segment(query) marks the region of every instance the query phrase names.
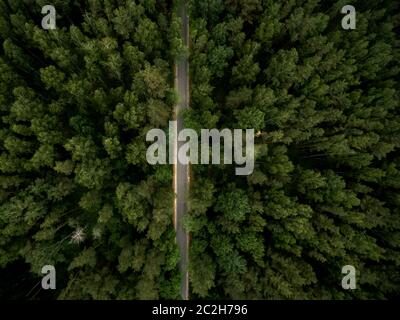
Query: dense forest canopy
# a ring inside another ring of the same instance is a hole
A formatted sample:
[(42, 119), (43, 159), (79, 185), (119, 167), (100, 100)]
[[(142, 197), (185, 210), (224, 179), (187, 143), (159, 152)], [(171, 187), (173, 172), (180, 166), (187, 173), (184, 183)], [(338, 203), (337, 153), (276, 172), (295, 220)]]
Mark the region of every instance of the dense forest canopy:
[[(400, 289), (400, 189), (399, 46), (399, 4), (395, 1), (350, 1), (357, 11), (357, 25), (355, 30), (343, 30), (341, 9), (349, 1), (321, 1), (315, 0), (281, 1), (266, 0), (196, 1), (191, 2), (191, 109), (186, 115), (186, 126), (196, 128), (253, 128), (259, 131), (255, 143), (256, 161), (254, 173), (247, 178), (235, 176), (232, 166), (193, 166), (193, 183), (199, 187), (192, 188), (187, 226), (191, 232), (191, 281), (193, 297), (244, 299), (277, 299), (387, 298), (398, 296)], [(357, 271), (357, 290), (345, 290), (341, 287), (342, 269), (346, 265), (353, 265)]]
[[(45, 31), (41, 25), (45, 0), (1, 0), (0, 5), (0, 298), (117, 299), (179, 299), (181, 275), (177, 266), (179, 259), (173, 222), (173, 171), (171, 165), (150, 165), (146, 160), (146, 133), (153, 128), (166, 128), (179, 98), (174, 87), (174, 61), (183, 56), (189, 57), (191, 106), (184, 116), (186, 128), (228, 128), (255, 129), (255, 169), (250, 176), (237, 176), (233, 165), (192, 165), (185, 225), (191, 236), (189, 276), (191, 299), (386, 299), (400, 295), (400, 93), (400, 27), (399, 2), (392, 0), (351, 1), (357, 12), (357, 29), (343, 30), (341, 8), (349, 1), (291, 0), (190, 0), (190, 51), (183, 47), (177, 10), (180, 1), (132, 0), (50, 0), (57, 11), (57, 28)], [(41, 279), (43, 265), (55, 265), (57, 270), (57, 289), (46, 293), (34, 284)], [(342, 269), (347, 264), (357, 269), (357, 290), (345, 290), (341, 287)]]
[[(52, 1), (57, 11), (57, 29), (49, 31), (41, 29), (41, 9), (48, 1), (0, 1), (0, 267), (3, 268), (15, 261), (25, 261), (40, 280), (42, 265), (55, 265), (57, 270), (57, 297), (84, 299), (150, 299), (179, 297), (180, 276), (175, 266), (179, 258), (172, 222), (172, 210), (173, 192), (171, 188), (172, 171), (169, 166), (149, 166), (145, 157), (147, 128), (167, 126), (176, 97), (173, 87), (171, 63), (179, 38), (179, 26), (172, 9), (172, 3), (167, 1), (71, 1)], [(19, 280), (20, 275), (12, 274)]]

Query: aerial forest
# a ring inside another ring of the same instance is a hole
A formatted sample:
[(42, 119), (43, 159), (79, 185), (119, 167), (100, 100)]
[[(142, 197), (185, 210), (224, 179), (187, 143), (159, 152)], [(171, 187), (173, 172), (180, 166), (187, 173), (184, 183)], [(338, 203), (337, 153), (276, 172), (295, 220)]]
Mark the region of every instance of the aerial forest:
[[(357, 26), (355, 30), (342, 30), (340, 9), (349, 1), (257, 1), (193, 1), (191, 5), (191, 109), (186, 115), (186, 126), (196, 128), (254, 128), (257, 132), (255, 140), (255, 170), (249, 177), (235, 176), (233, 166), (193, 166), (193, 183), (200, 186), (191, 189), (190, 210), (186, 223), (191, 233), (191, 282), (193, 295), (199, 298), (252, 299), (385, 299), (400, 295), (400, 189), (399, 38), (399, 3), (394, 1), (351, 1), (357, 10)], [(346, 265), (357, 266), (358, 289), (346, 291), (341, 288), (341, 268)]]
[[(180, 99), (175, 87), (175, 63), (184, 56), (189, 61), (190, 107), (182, 113), (185, 127), (199, 131), (204, 128), (255, 129), (254, 171), (249, 176), (237, 176), (233, 165), (191, 165), (185, 229), (190, 234), (189, 269), (190, 299), (389, 299), (400, 295), (400, 2), (393, 0), (350, 1), (294, 0), (189, 0), (190, 46), (185, 49), (181, 36), (182, 19), (178, 16), (178, 0), (0, 0), (0, 299), (69, 299), (89, 300), (180, 299), (181, 272), (178, 267), (180, 257), (174, 227), (173, 165), (148, 164), (146, 133), (153, 128), (167, 129), (174, 116), (174, 107)], [(42, 268), (51, 264), (57, 269), (57, 289), (41, 290)], [(342, 266), (353, 265), (357, 271), (357, 290), (342, 290)], [(42, 29), (42, 7), (50, 3), (57, 9), (57, 27), (53, 30)], [(357, 9), (356, 29), (343, 30), (341, 8), (350, 3)]]
[[(55, 265), (57, 270), (57, 290), (53, 292), (39, 292), (36, 297), (51, 295), (55, 298), (68, 299), (174, 299), (179, 297), (180, 275), (176, 267), (179, 256), (175, 243), (172, 216), (173, 191), (171, 187), (172, 170), (170, 166), (151, 166), (146, 161), (146, 128), (163, 126), (168, 122), (172, 108), (177, 98), (173, 87), (171, 62), (179, 44), (179, 21), (174, 22), (172, 4), (167, 1), (52, 1), (57, 10), (57, 29), (49, 31), (41, 29), (41, 9), (48, 1), (10, 1), (0, 2), (0, 268), (5, 268), (1, 282), (11, 275), (21, 288), (21, 292), (16, 292), (15, 285), (0, 289), (0, 294), (19, 295), (23, 298), (40, 279), (42, 266)], [(14, 272), (37, 273), (36, 278)], [(37, 287), (27, 297), (34, 298)]]

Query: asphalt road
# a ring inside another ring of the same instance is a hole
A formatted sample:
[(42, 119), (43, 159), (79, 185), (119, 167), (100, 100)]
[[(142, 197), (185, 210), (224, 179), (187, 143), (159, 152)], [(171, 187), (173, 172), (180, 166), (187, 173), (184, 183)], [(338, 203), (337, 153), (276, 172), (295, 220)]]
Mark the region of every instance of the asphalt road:
[[(180, 260), (179, 264), (180, 270), (183, 274), (181, 282), (181, 293), (182, 299), (189, 300), (189, 276), (188, 272), (189, 248), (189, 234), (183, 229), (182, 220), (187, 211), (187, 205), (186, 201), (189, 188), (189, 166), (180, 164), (178, 160), (174, 170), (174, 187), (176, 196), (175, 205), (174, 221), (176, 232), (176, 237), (180, 253)], [(187, 57), (183, 57), (177, 60), (175, 74), (176, 74), (175, 83), (176, 88), (179, 94), (179, 102), (175, 108), (178, 132), (184, 128), (184, 124), (180, 112), (184, 109), (189, 107), (189, 65)], [(188, 10), (185, 1), (182, 2), (179, 13), (183, 23), (181, 32), (186, 46), (189, 46), (189, 23)], [(175, 151), (185, 143), (175, 140)]]

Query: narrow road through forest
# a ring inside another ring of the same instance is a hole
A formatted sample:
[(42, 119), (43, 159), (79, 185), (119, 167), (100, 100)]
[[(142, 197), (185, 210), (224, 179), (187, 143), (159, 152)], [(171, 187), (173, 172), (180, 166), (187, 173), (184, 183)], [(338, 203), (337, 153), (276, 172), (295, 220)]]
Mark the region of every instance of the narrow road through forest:
[[(176, 196), (174, 212), (174, 221), (176, 232), (176, 238), (180, 253), (180, 260), (179, 264), (180, 270), (183, 274), (181, 282), (181, 291), (182, 299), (189, 300), (189, 275), (188, 271), (189, 247), (189, 236), (183, 227), (183, 218), (187, 211), (187, 206), (186, 201), (189, 188), (189, 166), (181, 164), (177, 160), (174, 169), (174, 187)], [(183, 120), (181, 114), (182, 110), (189, 107), (189, 67), (188, 58), (185, 56), (179, 59), (176, 64), (175, 77), (175, 86), (179, 95), (179, 102), (175, 108), (175, 112), (177, 123), (177, 132), (179, 133), (184, 127)], [(188, 10), (186, 1), (182, 1), (179, 10), (179, 15), (182, 20), (182, 28), (181, 32), (185, 46), (189, 47), (189, 23)], [(185, 143), (177, 141), (177, 135), (175, 135), (175, 152)], [(175, 153), (175, 159), (177, 159), (177, 154)]]

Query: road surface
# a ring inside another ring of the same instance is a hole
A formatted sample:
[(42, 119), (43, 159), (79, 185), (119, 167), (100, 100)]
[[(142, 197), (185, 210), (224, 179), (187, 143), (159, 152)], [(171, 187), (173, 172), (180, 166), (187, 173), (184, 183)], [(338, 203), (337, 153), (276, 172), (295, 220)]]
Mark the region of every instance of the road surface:
[[(176, 238), (180, 253), (180, 258), (179, 267), (183, 275), (181, 282), (181, 293), (182, 299), (189, 300), (189, 277), (188, 270), (189, 248), (189, 235), (184, 229), (182, 224), (183, 218), (187, 211), (186, 199), (189, 187), (189, 166), (180, 164), (177, 160), (174, 169), (174, 187), (176, 195), (174, 213), (174, 221), (176, 233)], [(189, 107), (189, 65), (187, 57), (182, 57), (176, 62), (175, 79), (175, 86), (179, 95), (179, 102), (175, 108), (175, 112), (177, 123), (177, 132), (180, 132), (184, 127), (182, 116), (180, 114), (182, 110)], [(184, 43), (188, 48), (189, 44), (189, 21), (187, 5), (183, 0), (179, 11), (179, 15), (182, 20), (182, 28), (181, 32)], [(175, 135), (175, 159), (177, 159), (176, 154), (179, 147), (185, 143), (176, 141), (178, 135)]]

